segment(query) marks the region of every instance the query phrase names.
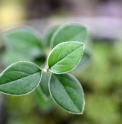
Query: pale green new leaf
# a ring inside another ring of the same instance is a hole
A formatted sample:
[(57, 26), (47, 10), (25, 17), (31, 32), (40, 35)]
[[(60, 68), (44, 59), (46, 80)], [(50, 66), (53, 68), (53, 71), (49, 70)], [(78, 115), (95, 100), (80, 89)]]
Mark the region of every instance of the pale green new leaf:
[(39, 84), (41, 89), (46, 96), (49, 97), (50, 93), (49, 92), (48, 84), (50, 80), (50, 73), (48, 73), (42, 72), (42, 76), (40, 84)]
[(49, 86), (51, 95), (54, 100), (59, 106), (72, 113), (77, 114), (81, 114), (83, 113), (85, 101), (84, 100), (84, 95), (83, 90), (80, 84), (77, 79), (69, 74), (62, 74), (58, 75), (52, 74), (52, 75), (51, 79), (50, 84)]
[(22, 62), (18, 62), (13, 64), (7, 68), (6, 68), (5, 72), (4, 70), (0, 76), (0, 91), (7, 94), (16, 95), (21, 95), (26, 94), (30, 92), (36, 88), (40, 81), (41, 77), (41, 71), (39, 67), (33, 63), (24, 61)]
[(48, 66), (49, 66), (48, 68), (54, 73), (60, 74), (63, 73), (67, 72), (71, 70), (76, 67), (76, 66), (79, 62), (82, 56), (84, 48), (84, 44), (80, 42), (75, 41), (71, 41), (69, 42), (65, 42), (60, 44), (53, 48), (53, 49), (50, 54), (48, 58)]
[(6, 43), (6, 45), (9, 51), (10, 50), (14, 52), (16, 52), (16, 54), (21, 54), (28, 58), (32, 58), (40, 55), (43, 48), (42, 39), (38, 36), (37, 32), (34, 32), (36, 31), (31, 29), (31, 28), (22, 27), (18, 27), (18, 28), (13, 29), (5, 32), (4, 34), (4, 38)]
[(68, 41), (74, 41), (85, 42), (85, 40), (87, 36), (87, 31), (85, 27), (79, 24), (70, 23), (72, 24), (67, 24), (63, 26), (62, 26), (59, 28), (58, 29), (53, 36), (51, 40), (52, 46), (53, 47), (54, 47), (60, 43)]

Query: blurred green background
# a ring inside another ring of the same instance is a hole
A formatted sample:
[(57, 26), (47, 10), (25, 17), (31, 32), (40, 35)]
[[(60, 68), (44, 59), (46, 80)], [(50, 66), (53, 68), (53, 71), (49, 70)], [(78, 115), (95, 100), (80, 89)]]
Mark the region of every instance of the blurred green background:
[[(88, 27), (90, 35), (88, 39), (88, 44), (87, 44), (90, 48), (92, 56), (92, 61), (90, 65), (82, 70), (74, 73), (77, 78), (78, 78), (82, 85), (85, 93), (85, 98), (86, 102), (84, 114), (82, 115), (73, 115), (66, 112), (60, 108), (51, 100), (47, 101), (42, 97), (38, 97), (39, 92), (32, 93), (26, 96), (17, 97), (13, 96), (8, 96), (0, 93), (0, 124), (121, 124), (122, 122), (122, 42), (121, 35), (122, 31), (121, 10), (122, 0), (92, 0), (94, 1), (86, 0), (64, 0), (60, 1), (54, 0), (0, 0), (0, 72), (2, 72), (4, 68), (6, 68), (8, 62), (7, 58), (3, 60), (3, 52), (7, 50), (4, 45), (4, 41), (2, 39), (3, 31), (7, 29), (15, 26), (24, 24), (33, 26), (42, 32), (46, 32), (46, 29), (51, 26), (59, 23), (70, 22), (75, 22), (84, 23)], [(64, 19), (68, 17), (70, 19)]]

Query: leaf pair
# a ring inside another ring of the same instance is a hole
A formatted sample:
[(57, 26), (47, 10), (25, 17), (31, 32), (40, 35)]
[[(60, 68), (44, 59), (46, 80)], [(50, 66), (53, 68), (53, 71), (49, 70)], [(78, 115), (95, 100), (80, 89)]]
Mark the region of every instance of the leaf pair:
[[(52, 48), (61, 43), (64, 42), (76, 41), (84, 43), (86, 46), (86, 40), (88, 33), (87, 35), (87, 31), (85, 27), (79, 24), (71, 23), (70, 24), (66, 24), (62, 26), (57, 25), (53, 27), (47, 32), (45, 40), (45, 42), (46, 40), (45, 45), (47, 48), (50, 47)], [(83, 68), (88, 66), (91, 61), (92, 57), (91, 59), (91, 54), (89, 50), (85, 48), (84, 51), (82, 58), (79, 63), (75, 70), (78, 70), (83, 69)]]
[[(26, 94), (34, 90), (37, 86), (40, 83), (42, 72), (37, 65), (34, 64), (30, 62), (17, 62), (6, 69), (0, 76), (0, 91), (1, 91), (8, 94), (17, 95), (21, 95)], [(70, 112), (75, 113), (82, 113), (82, 112), (84, 108), (84, 96), (83, 91), (78, 81), (72, 76), (68, 74), (62, 74), (60, 75), (52, 74), (51, 78), (49, 82), (49, 90), (52, 97), (56, 102), (59, 105), (63, 108)], [(48, 94), (44, 87), (41, 88)]]

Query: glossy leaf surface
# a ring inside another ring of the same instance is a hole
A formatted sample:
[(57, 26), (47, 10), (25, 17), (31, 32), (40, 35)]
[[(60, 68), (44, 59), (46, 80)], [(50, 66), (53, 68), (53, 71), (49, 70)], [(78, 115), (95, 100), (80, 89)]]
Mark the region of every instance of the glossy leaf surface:
[(55, 47), (54, 48), (51, 52), (48, 58), (48, 65), (50, 70), (54, 73), (60, 74), (61, 73), (67, 72), (73, 69), (77, 65), (81, 58), (83, 53), (84, 48), (84, 44), (80, 42), (72, 41), (70, 42), (65, 42), (60, 44)]
[(87, 31), (85, 27), (79, 24), (73, 24), (75, 23), (71, 24), (67, 24), (63, 26), (60, 27), (53, 36), (51, 40), (52, 46), (53, 47), (59, 44), (60, 43), (68, 41), (74, 41), (85, 42), (86, 37), (87, 35)]
[(29, 62), (19, 62), (15, 63), (7, 68), (0, 76), (0, 91), (2, 91), (4, 93), (15, 95), (21, 95), (26, 94), (32, 91), (32, 90), (36, 88), (36, 87), (39, 83), (41, 78), (41, 71), (38, 66), (33, 63)]
[(50, 85), (50, 92), (52, 97), (57, 104), (61, 107), (68, 111), (73, 113), (80, 114), (83, 112), (84, 108), (84, 95), (83, 90), (79, 82), (74, 77), (69, 74), (63, 74), (57, 75), (53, 74), (51, 78)]

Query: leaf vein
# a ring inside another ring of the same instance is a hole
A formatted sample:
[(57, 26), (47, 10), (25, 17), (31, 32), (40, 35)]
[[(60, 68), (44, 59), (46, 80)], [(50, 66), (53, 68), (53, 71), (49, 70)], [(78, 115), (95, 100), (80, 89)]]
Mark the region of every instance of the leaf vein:
[(13, 81), (17, 81), (26, 77), (28, 77), (35, 74), (41, 72), (39, 71), (35, 72), (37, 73), (33, 73), (29, 75), (25, 76), (24, 76), (21, 78), (19, 78), (15, 80), (13, 80), (3, 84), (0, 84), (0, 86), (10, 83), (15, 82)]
[(81, 45), (78, 47), (73, 51), (60, 60), (54, 64), (49, 68), (51, 68), (64, 59), (70, 55), (74, 52), (81, 47)]

